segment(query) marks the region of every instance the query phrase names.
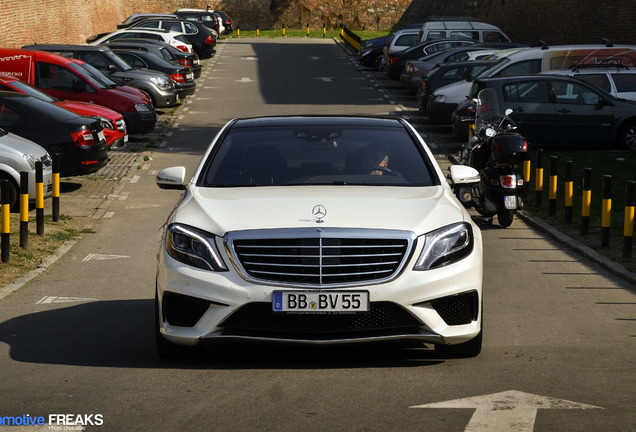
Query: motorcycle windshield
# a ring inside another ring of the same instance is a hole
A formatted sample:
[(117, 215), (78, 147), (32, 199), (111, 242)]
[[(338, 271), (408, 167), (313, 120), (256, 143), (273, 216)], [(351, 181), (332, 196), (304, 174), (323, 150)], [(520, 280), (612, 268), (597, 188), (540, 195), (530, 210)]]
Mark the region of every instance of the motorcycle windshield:
[(497, 96), (495, 91), (489, 87), (480, 91), (477, 98), (478, 102), (476, 108), (475, 127), (475, 131), (478, 131), (484, 128), (491, 127), (495, 127), (500, 124), (504, 116), (499, 107)]

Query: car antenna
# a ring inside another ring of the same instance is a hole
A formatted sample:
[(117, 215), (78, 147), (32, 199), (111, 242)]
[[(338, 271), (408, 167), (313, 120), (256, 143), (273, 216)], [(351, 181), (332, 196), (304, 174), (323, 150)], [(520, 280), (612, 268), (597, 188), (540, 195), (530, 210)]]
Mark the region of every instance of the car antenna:
[(603, 38), (601, 39), (602, 43), (606, 45), (606, 47), (613, 47), (613, 45), (610, 39), (606, 38)]
[(549, 49), (548, 43), (542, 40), (538, 40), (538, 41), (540, 45), (542, 50), (546, 50)]

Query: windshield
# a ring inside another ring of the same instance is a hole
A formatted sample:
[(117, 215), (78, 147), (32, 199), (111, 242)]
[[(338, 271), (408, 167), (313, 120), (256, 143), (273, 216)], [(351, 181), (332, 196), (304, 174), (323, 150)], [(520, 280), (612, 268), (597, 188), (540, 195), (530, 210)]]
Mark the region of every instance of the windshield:
[[(506, 57), (503, 57), (498, 59), (495, 63), (489, 66), (478, 75), (477, 78), (480, 78), (490, 76), (490, 71), (494, 68), (506, 63), (510, 61), (510, 59)], [(485, 60), (490, 59), (493, 57), (489, 56), (484, 58)]]
[(107, 89), (111, 87), (108, 81), (115, 84), (98, 70), (86, 63), (81, 64), (73, 62), (69, 65), (74, 71), (83, 77), (88, 81), (94, 86), (101, 89)]
[(103, 53), (106, 57), (122, 71), (128, 71), (133, 69), (132, 67), (123, 60), (117, 55), (111, 51), (107, 51)]
[(36, 97), (44, 101), (51, 103), (61, 100), (60, 99), (54, 98), (40, 90), (29, 85), (21, 81), (16, 81), (11, 83), (12, 86), (20, 92), (28, 95)]
[(279, 127), (267, 127), (233, 128), (216, 147), (206, 162), (206, 167), (197, 181), (198, 186), (211, 187), (313, 185), (427, 186), (436, 185), (431, 161), (403, 127), (375, 127), (346, 125), (309, 124)]

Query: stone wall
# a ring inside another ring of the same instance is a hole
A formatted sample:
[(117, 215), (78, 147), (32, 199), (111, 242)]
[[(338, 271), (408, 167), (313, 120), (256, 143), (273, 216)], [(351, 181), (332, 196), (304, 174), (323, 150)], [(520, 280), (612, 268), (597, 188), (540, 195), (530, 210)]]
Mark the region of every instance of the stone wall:
[(541, 39), (551, 44), (564, 43), (598, 43), (603, 36), (617, 43), (636, 44), (636, 0), (482, 0), (198, 0), (0, 0), (0, 47), (17, 47), (33, 43), (83, 43), (88, 36), (111, 30), (133, 12), (171, 12), (179, 8), (203, 8), (208, 3), (217, 9), (226, 11), (237, 25), (244, 30), (280, 28), (283, 24), (289, 28), (304, 28), (308, 22), (312, 28), (322, 28), (323, 24), (332, 30), (342, 23), (353, 30), (374, 29), (387, 29), (425, 20), (436, 15), (473, 16), (502, 28), (516, 42), (533, 43)]

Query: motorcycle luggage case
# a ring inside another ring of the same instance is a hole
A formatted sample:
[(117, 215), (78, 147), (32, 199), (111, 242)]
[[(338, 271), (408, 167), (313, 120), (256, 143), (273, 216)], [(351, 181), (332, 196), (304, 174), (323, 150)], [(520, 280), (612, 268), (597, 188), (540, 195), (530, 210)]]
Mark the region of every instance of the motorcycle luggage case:
[(525, 139), (522, 135), (514, 133), (506, 133), (495, 136), (492, 143), (491, 156), (496, 163), (512, 163), (516, 164), (521, 163), (525, 160), (528, 149), (527, 141)]

